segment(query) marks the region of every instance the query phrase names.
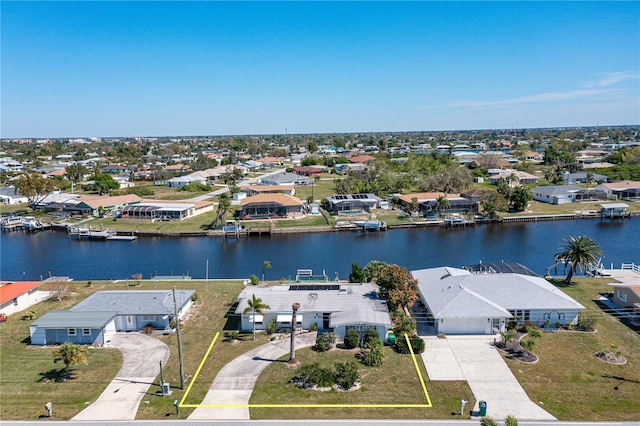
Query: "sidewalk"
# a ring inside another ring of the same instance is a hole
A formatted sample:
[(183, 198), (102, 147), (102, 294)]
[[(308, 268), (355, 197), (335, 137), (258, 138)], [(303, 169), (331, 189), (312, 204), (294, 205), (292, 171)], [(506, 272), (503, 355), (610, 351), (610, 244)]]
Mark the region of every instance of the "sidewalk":
[[(201, 404), (236, 404), (247, 405), (249, 401), (256, 382), (261, 372), (274, 361), (289, 353), (290, 339), (283, 339), (276, 342), (267, 343), (240, 356), (223, 367), (214, 380)], [(245, 406), (237, 408), (196, 408), (187, 419), (250, 419), (249, 407)], [(296, 350), (314, 345), (316, 340), (316, 332), (296, 335)]]

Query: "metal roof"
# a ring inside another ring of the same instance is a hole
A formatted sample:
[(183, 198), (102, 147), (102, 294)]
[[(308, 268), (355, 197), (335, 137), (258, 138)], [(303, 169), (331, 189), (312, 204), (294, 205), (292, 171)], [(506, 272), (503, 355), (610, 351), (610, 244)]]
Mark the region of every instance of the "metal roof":
[(33, 327), (48, 328), (99, 328), (104, 326), (116, 316), (116, 312), (110, 311), (50, 311), (30, 324)]
[[(95, 312), (100, 311), (111, 310), (122, 315), (174, 315), (173, 295), (171, 290), (116, 290), (114, 291), (98, 291), (70, 309), (73, 311), (90, 311)], [(195, 290), (176, 290), (176, 297), (178, 310), (181, 310), (195, 292)]]

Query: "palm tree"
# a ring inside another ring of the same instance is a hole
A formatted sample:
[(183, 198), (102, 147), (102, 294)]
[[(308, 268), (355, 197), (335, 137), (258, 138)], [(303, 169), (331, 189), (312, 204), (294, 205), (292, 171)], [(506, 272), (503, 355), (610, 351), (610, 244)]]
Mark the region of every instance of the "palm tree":
[(265, 270), (271, 269), (272, 267), (272, 266), (269, 260), (265, 260), (263, 261), (262, 274), (262, 284), (264, 284), (264, 280)]
[(570, 268), (564, 283), (570, 284), (572, 278), (575, 273), (578, 266), (583, 269), (588, 265), (596, 262), (596, 256), (601, 254), (602, 250), (597, 243), (589, 237), (583, 235), (581, 236), (571, 236), (564, 238), (565, 243), (560, 245), (563, 251), (555, 255), (556, 261), (563, 261), (565, 264), (570, 263)]
[(66, 380), (70, 378), (70, 366), (76, 364), (86, 364), (87, 360), (86, 356), (87, 352), (87, 348), (69, 342), (65, 342), (57, 349), (53, 351), (54, 363), (60, 361), (64, 362), (66, 366), (65, 376)]
[(438, 214), (441, 215), (442, 211), (450, 207), (450, 204), (446, 196), (447, 195), (443, 196), (442, 195), (437, 197), (436, 201), (437, 205)]
[(248, 301), (248, 306), (244, 309), (243, 314), (251, 312), (252, 314), (253, 338), (253, 340), (256, 340), (255, 327), (256, 318), (256, 314), (263, 315), (263, 309), (270, 309), (269, 305), (263, 303), (261, 299), (256, 297), (254, 293)]
[(224, 218), (231, 210), (231, 201), (227, 193), (222, 193), (219, 197), (218, 207), (217, 211), (216, 216), (210, 226), (210, 228), (215, 228), (219, 224), (221, 224)]
[(292, 319), (290, 347), (290, 358), (288, 362), (292, 364), (296, 364), (295, 355), (295, 338), (296, 330), (297, 316), (297, 312), (301, 304), (297, 302), (292, 304)]

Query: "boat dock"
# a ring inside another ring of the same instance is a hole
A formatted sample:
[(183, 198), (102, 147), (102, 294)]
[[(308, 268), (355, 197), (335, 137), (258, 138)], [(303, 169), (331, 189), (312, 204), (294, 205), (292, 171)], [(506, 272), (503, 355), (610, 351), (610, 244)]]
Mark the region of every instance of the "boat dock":
[(42, 230), (51, 229), (51, 224), (41, 222), (40, 220), (30, 216), (29, 217), (10, 216), (0, 219), (0, 229), (4, 232), (19, 231), (23, 230), (30, 231), (37, 231)]
[(114, 228), (109, 228), (106, 230), (95, 230), (90, 227), (75, 226), (71, 226), (67, 228), (68, 237), (71, 239), (75, 239), (106, 240), (110, 237), (116, 236), (116, 232)]

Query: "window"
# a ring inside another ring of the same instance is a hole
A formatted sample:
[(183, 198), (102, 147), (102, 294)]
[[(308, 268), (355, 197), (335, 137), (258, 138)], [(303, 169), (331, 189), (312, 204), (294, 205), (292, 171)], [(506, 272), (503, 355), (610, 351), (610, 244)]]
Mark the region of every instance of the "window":
[(69, 328), (68, 331), (68, 336), (76, 336), (76, 329), (74, 328)]
[(16, 298), (14, 298), (13, 301), (14, 306), (18, 306), (18, 299)]
[(617, 291), (617, 295), (618, 299), (622, 302), (627, 302), (627, 297), (626, 293), (625, 293), (619, 289)]
[(82, 334), (86, 336), (92, 335), (91, 334), (91, 330), (88, 328), (84, 328)]

